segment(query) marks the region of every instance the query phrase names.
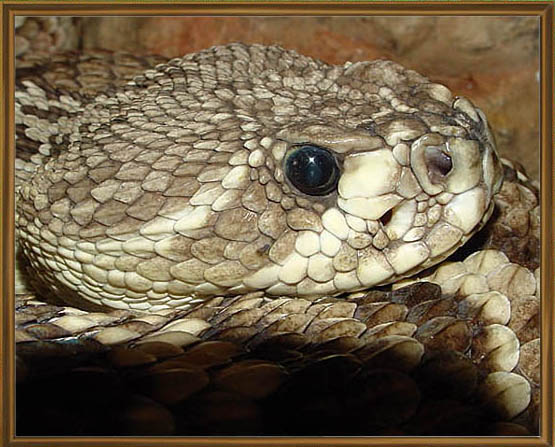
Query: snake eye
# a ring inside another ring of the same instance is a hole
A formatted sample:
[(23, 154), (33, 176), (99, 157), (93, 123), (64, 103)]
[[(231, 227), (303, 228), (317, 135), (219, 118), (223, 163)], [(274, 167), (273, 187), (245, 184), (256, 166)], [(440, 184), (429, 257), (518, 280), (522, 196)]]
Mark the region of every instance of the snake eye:
[(285, 173), (290, 182), (300, 191), (306, 194), (316, 196), (322, 196), (330, 193), (336, 188), (339, 178), (340, 171), (335, 158), (331, 152), (323, 148), (312, 145), (303, 145), (295, 148), (287, 157), (285, 163)]

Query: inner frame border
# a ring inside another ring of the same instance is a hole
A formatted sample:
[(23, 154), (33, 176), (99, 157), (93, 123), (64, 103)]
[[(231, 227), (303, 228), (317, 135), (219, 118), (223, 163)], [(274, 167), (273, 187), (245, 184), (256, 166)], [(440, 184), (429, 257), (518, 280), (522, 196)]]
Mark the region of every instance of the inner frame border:
[[(210, 1), (169, 3), (164, 1), (146, 2), (123, 1), (116, 3), (89, 1), (36, 1), (15, 0), (3, 3), (0, 10), (2, 61), (0, 72), (3, 99), (1, 112), (0, 133), (5, 148), (0, 159), (0, 171), (3, 175), (0, 184), (0, 196), (3, 220), (0, 226), (2, 271), (0, 278), (4, 299), (0, 308), (0, 347), (2, 396), (0, 405), (2, 446), (34, 446), (45, 445), (68, 446), (156, 446), (161, 445), (229, 446), (236, 445), (263, 446), (360, 446), (372, 444), (377, 446), (418, 445), (468, 446), (473, 445), (534, 446), (553, 446), (554, 415), (553, 377), (554, 373), (554, 275), (553, 152), (553, 39), (554, 5), (551, 1), (501, 2), (494, 1), (450, 2), (389, 2), (355, 1), (348, 2), (310, 1), (300, 2), (278, 1), (259, 2), (239, 1), (215, 2)], [(540, 19), (540, 101), (541, 265), (541, 416), (539, 437), (172, 437), (78, 437), (15, 437), (15, 424), (14, 255), (14, 159), (15, 155), (14, 96), (14, 34), (14, 17), (23, 16), (230, 16), (412, 16), (416, 15), (467, 16), (533, 16)]]

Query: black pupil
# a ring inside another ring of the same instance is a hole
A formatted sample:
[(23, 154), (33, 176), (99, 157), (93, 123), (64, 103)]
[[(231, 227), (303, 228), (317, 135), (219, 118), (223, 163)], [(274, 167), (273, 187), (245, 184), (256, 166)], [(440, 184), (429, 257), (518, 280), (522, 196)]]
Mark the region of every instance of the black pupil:
[(339, 170), (334, 155), (327, 150), (313, 145), (302, 145), (295, 150), (287, 157), (285, 168), (286, 174), (291, 183), (299, 190), (304, 193), (310, 195), (325, 195), (330, 193), (336, 188), (339, 177)]

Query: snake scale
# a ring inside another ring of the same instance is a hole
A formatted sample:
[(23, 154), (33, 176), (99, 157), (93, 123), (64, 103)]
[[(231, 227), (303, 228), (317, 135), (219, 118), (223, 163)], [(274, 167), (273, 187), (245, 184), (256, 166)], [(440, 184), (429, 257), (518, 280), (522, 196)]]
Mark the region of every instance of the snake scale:
[[(177, 434), (310, 434), (381, 435), (532, 434), (538, 431), (539, 367), (539, 226), (537, 188), (514, 163), (499, 160), (486, 118), (470, 101), (391, 61), (358, 62), (335, 66), (278, 47), (238, 44), (215, 47), (172, 60), (105, 52), (70, 53), (43, 60), (30, 58), (19, 64), (16, 89), (17, 195), (16, 231), (29, 289), (16, 297), (16, 335), (18, 359), (18, 431), (23, 434)], [(50, 403), (46, 415), (35, 416), (36, 399)]]

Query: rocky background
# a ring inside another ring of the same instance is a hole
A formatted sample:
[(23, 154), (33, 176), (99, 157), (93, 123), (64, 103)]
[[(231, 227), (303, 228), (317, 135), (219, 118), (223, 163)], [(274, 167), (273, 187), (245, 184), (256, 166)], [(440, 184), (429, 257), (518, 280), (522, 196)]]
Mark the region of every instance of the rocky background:
[(176, 57), (214, 45), (237, 41), (252, 43), (277, 44), (335, 64), (380, 58), (391, 59), (428, 76), (432, 80), (446, 85), (457, 94), (467, 97), (484, 110), (496, 135), (500, 153), (520, 162), (532, 178), (539, 178), (539, 19), (532, 17), (145, 17), (97, 17), (91, 18), (52, 17), (20, 18), (16, 22), (16, 53), (51, 53), (64, 50), (99, 48), (142, 54), (154, 53), (169, 57)]

